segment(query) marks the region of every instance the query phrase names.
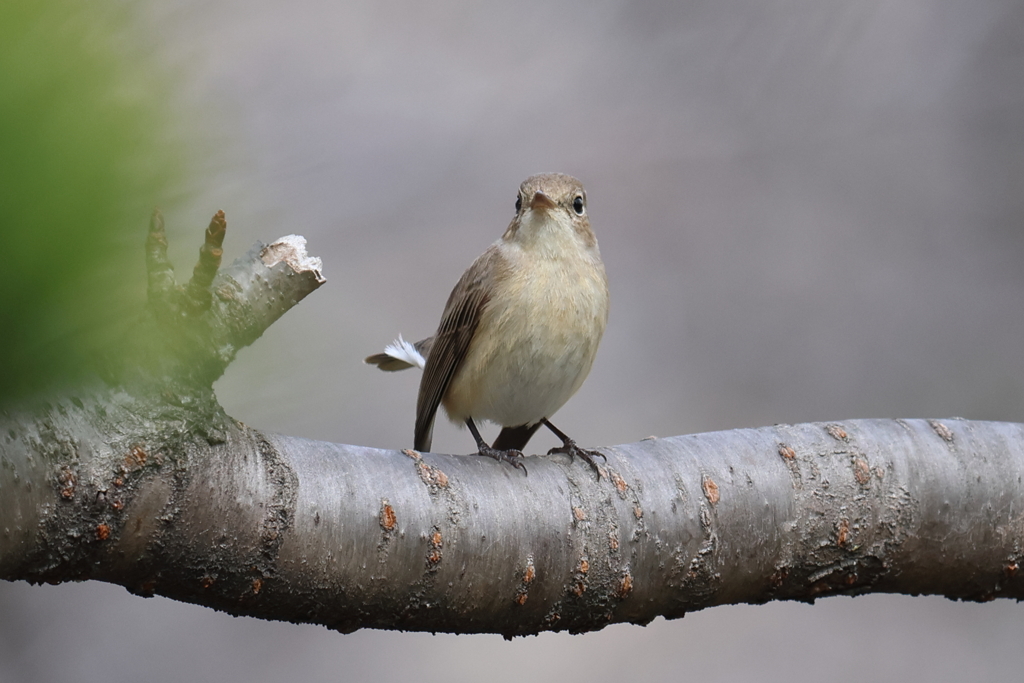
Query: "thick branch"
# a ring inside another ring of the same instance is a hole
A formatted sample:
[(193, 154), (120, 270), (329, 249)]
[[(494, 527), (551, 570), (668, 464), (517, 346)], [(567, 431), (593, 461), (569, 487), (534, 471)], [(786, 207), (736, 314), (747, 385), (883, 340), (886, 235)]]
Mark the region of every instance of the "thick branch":
[[(157, 593), (239, 614), (324, 625), (346, 631), (363, 627), (526, 634), (547, 630), (587, 631), (618, 621), (645, 623), (660, 615), (671, 618), (712, 605), (875, 592), (927, 593), (972, 600), (1024, 596), (1024, 485), (1024, 424), (962, 421), (874, 420), (772, 427), (651, 440), (607, 449), (608, 462), (599, 481), (589, 468), (558, 456), (530, 458), (528, 477), (486, 458), (385, 451), (267, 435), (233, 423), (220, 444), (194, 437), (171, 447), (135, 433), (107, 445), (103, 423), (132, 424), (133, 402), (113, 394), (96, 403), (72, 400), (55, 406), (29, 430), (18, 415), (8, 419), (0, 481), (0, 578), (43, 581), (93, 578), (122, 584), (143, 596)], [(40, 444), (65, 444), (41, 454)]]

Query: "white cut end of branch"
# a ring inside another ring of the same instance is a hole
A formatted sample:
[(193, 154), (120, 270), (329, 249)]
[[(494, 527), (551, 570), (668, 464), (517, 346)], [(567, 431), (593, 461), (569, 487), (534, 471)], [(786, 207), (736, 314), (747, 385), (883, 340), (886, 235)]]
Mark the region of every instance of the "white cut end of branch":
[(422, 369), (424, 368), (426, 362), (424, 358), (416, 349), (414, 345), (404, 340), (400, 333), (398, 339), (385, 347), (384, 352), (391, 357)]
[(318, 257), (308, 255), (306, 251), (306, 239), (299, 235), (288, 235), (277, 239), (262, 251), (261, 258), (267, 267), (271, 267), (284, 260), (295, 272), (314, 272), (319, 282), (324, 279), (320, 273), (322, 266), (322, 260)]

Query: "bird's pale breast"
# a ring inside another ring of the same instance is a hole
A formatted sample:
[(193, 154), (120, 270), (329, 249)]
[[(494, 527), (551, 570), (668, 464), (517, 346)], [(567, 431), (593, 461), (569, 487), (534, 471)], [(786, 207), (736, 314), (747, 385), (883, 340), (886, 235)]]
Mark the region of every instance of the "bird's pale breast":
[(451, 420), (462, 423), (467, 417), (489, 420), (504, 426), (531, 424), (552, 415), (579, 389), (590, 370), (606, 324), (608, 291), (603, 267), (596, 255), (575, 254), (573, 258), (520, 258), (520, 252), (508, 250), (509, 266), (500, 296), (492, 296), (482, 313), (480, 322), (464, 361), (454, 377), (442, 402)]

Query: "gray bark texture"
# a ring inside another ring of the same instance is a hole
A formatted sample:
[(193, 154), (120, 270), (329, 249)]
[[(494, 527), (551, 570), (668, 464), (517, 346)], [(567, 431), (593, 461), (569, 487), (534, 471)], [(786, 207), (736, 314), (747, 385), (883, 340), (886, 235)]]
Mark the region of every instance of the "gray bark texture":
[(117, 583), (142, 596), (159, 594), (240, 615), (319, 624), (342, 631), (373, 628), (523, 635), (548, 630), (591, 631), (616, 622), (646, 623), (715, 605), (874, 592), (943, 595), (957, 600), (1024, 599), (1024, 424), (958, 420), (865, 420), (767, 427), (658, 439), (600, 449), (608, 456), (599, 473), (561, 455), (529, 457), (529, 475), (488, 458), (379, 450), (264, 433), (228, 418), (210, 388), (239, 348), (255, 340), (277, 318), (323, 282), (318, 263), (287, 240), (255, 249), (216, 276), (224, 216), (217, 214), (189, 286), (174, 285), (159, 219), (149, 234), (150, 309), (102, 380), (0, 412), (0, 579), (57, 582), (92, 579)]

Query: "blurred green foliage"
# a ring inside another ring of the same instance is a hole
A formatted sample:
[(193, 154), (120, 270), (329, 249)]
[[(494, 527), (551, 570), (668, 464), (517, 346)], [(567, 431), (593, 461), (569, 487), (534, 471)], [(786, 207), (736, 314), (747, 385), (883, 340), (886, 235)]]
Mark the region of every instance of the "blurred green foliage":
[(132, 19), (133, 3), (121, 1), (39, 0), (1, 0), (0, 5), (0, 364), (0, 401), (55, 385), (75, 382), (128, 334), (126, 325), (139, 311), (146, 297), (143, 246), (149, 214), (169, 186), (182, 177), (186, 158), (174, 141), (167, 104), (171, 99), (171, 80), (140, 33), (141, 22)]

